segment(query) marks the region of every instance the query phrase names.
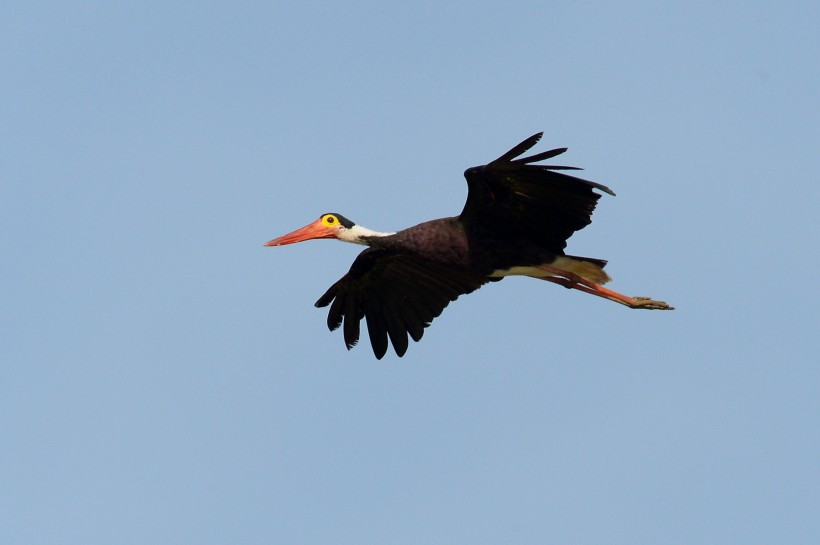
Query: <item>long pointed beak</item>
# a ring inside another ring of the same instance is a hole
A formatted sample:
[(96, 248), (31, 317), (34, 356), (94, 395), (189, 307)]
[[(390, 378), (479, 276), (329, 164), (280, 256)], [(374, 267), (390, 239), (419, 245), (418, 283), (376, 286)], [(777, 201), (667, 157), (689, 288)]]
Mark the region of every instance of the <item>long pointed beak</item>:
[(286, 245), (313, 239), (326, 238), (335, 238), (336, 234), (335, 229), (325, 227), (320, 219), (292, 232), (271, 240), (263, 245), (267, 247)]

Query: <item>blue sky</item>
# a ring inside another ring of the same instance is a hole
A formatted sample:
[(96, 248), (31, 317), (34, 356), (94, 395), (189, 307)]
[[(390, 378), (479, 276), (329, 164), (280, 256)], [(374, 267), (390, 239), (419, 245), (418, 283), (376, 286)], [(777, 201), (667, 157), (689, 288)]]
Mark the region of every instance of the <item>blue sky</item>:
[[(0, 433), (0, 534), (7, 543), (305, 543), (806, 544), (820, 542), (820, 370), (817, 208), (820, 188), (820, 9), (816, 2), (565, 3), (375, 2), (239, 2), (6, 2), (0, 10), (3, 81), (0, 90), (0, 246), (2, 250)], [(603, 196), (591, 226), (570, 239), (569, 253), (606, 258), (616, 291), (665, 299), (678, 307), (674, 313), (640, 312), (532, 279), (511, 279), (484, 288), (452, 304), (405, 356), (376, 361), (366, 343), (349, 352), (312, 303), (348, 268), (359, 249), (327, 241), (264, 249), (262, 243), (334, 210), (372, 229), (388, 231), (460, 212), (466, 193), (463, 169), (493, 159), (529, 134), (546, 131), (538, 150), (568, 146), (560, 162), (585, 167), (584, 176), (614, 188), (618, 197)]]

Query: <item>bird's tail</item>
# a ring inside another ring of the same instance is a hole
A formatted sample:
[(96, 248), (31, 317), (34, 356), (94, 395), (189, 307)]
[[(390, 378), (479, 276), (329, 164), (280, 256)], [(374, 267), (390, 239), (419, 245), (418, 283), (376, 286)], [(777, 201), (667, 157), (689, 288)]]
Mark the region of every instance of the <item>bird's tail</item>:
[(558, 257), (552, 265), (558, 268), (574, 273), (583, 278), (597, 284), (601, 285), (611, 281), (611, 277), (604, 271), (607, 261), (602, 259), (576, 256), (565, 255)]

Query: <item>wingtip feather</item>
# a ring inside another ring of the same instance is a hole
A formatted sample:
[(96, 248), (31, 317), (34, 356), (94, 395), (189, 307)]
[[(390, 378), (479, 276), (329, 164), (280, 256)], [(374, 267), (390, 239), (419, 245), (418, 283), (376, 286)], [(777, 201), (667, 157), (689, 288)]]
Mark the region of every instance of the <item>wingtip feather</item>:
[(543, 132), (539, 132), (524, 140), (495, 160), (490, 163), (491, 164), (505, 163), (510, 162), (530, 149), (537, 144), (543, 135)]

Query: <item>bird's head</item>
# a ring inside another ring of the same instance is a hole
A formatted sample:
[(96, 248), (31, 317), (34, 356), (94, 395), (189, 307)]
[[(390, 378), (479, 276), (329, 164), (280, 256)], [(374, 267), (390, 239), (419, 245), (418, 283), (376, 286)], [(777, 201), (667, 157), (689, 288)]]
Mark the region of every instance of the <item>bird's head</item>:
[(340, 214), (334, 213), (324, 213), (317, 220), (301, 228), (267, 242), (263, 246), (277, 246), (286, 245), (313, 239), (334, 238), (342, 241), (360, 244), (367, 244), (367, 237), (382, 236), (389, 234), (372, 231), (354, 223)]

